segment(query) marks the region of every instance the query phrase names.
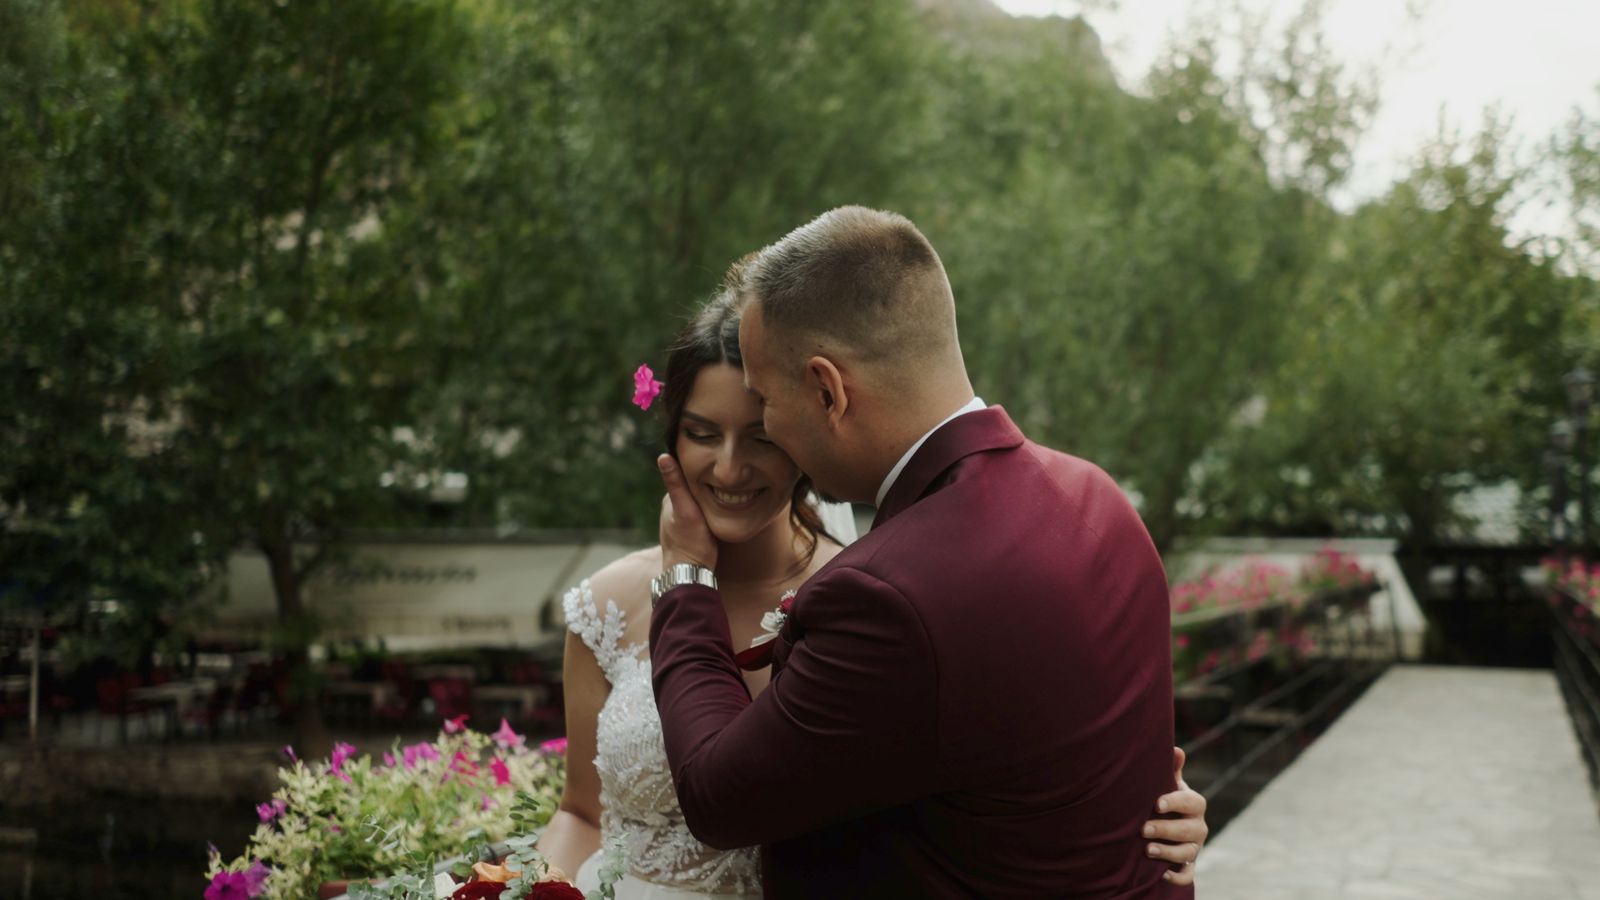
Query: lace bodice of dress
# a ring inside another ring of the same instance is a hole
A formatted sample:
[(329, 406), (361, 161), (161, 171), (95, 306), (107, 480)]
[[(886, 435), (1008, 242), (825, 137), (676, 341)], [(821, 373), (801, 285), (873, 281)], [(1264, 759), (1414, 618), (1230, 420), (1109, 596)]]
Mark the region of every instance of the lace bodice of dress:
[(677, 800), (665, 752), (662, 728), (653, 693), (650, 663), (643, 644), (620, 645), (625, 629), (624, 615), (613, 600), (607, 599), (602, 614), (586, 579), (563, 598), (567, 625), (593, 651), (612, 688), (598, 715), (595, 763), (601, 783), (602, 833), (622, 835), (630, 871), (639, 879), (680, 889), (712, 893), (760, 893), (758, 849), (720, 851), (700, 843), (689, 831)]

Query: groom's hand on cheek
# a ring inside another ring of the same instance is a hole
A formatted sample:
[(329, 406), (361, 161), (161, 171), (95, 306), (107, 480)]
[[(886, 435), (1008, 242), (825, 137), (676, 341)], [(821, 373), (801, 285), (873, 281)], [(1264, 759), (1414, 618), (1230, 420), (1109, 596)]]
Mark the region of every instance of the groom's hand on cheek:
[(717, 544), (708, 527), (704, 515), (691, 495), (681, 469), (670, 454), (661, 454), (657, 461), (666, 490), (660, 518), (660, 542), (662, 549), (664, 568), (681, 563), (689, 563), (714, 569), (717, 561)]

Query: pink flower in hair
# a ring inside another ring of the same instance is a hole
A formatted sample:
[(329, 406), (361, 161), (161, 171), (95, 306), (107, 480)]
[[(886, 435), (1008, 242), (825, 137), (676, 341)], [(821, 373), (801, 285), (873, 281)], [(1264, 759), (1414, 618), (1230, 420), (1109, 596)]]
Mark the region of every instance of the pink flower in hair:
[(648, 410), (654, 400), (659, 394), (664, 386), (661, 382), (654, 379), (653, 372), (648, 365), (641, 365), (634, 374), (635, 392), (632, 402), (643, 410)]

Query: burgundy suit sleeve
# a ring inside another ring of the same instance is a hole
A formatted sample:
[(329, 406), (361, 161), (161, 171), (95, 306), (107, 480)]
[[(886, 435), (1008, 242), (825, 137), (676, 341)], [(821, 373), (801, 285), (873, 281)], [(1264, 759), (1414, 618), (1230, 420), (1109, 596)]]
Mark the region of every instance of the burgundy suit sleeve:
[(938, 755), (936, 669), (930, 641), (912, 605), (892, 586), (857, 569), (832, 569), (812, 582), (797, 600), (783, 637), (796, 636), (792, 649), (767, 690), (752, 701), (735, 664), (724, 607), (717, 591), (693, 584), (667, 592), (652, 617), (650, 640), (654, 687), (678, 799), (691, 832), (705, 844), (724, 849), (774, 842), (934, 792)]

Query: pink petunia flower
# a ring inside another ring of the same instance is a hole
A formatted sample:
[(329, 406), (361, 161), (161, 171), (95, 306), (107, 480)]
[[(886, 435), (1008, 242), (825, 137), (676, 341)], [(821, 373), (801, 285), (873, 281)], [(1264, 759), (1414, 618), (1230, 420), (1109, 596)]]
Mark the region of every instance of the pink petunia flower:
[(468, 775), (474, 775), (478, 772), (478, 767), (473, 761), (469, 759), (464, 751), (457, 751), (452, 760), (450, 766), (450, 770), (456, 772)]
[(336, 743), (333, 749), (330, 761), (331, 767), (336, 770), (341, 768), (345, 762), (356, 755), (356, 748), (352, 745), (342, 741)]
[(634, 374), (635, 392), (632, 402), (643, 410), (648, 410), (663, 388), (662, 382), (655, 380), (652, 371), (648, 365), (641, 365)]
[(347, 784), (353, 783), (351, 776), (343, 770), (343, 765), (350, 759), (356, 755), (356, 748), (352, 745), (345, 742), (337, 742), (332, 752), (330, 760), (330, 772)]
[(471, 717), (467, 714), (463, 714), (456, 717), (444, 720), (443, 729), (446, 734), (457, 734), (465, 729), (464, 723)]
[(266, 879), (270, 874), (270, 869), (258, 860), (243, 872), (219, 872), (213, 877), (204, 894), (205, 900), (250, 900), (259, 896), (264, 892)]
[(439, 761), (441, 757), (437, 750), (431, 743), (419, 742), (419, 743), (407, 746), (402, 751), (404, 766), (408, 770), (414, 768), (424, 760)]
[(204, 893), (205, 900), (250, 900), (252, 895), (248, 893), (247, 882), (244, 872), (218, 872), (212, 879)]
[(284, 814), (287, 810), (288, 803), (280, 798), (275, 798), (269, 802), (256, 805), (259, 821), (264, 824), (270, 823)]
[(505, 762), (499, 757), (495, 757), (490, 764), (490, 769), (494, 777), (497, 786), (501, 786), (509, 784), (511, 780), (509, 768)]
[(383, 754), (383, 758), (387, 767), (393, 768), (397, 764), (397, 760), (391, 752), (385, 751)]
[(503, 718), (500, 727), (491, 737), (503, 750), (509, 750), (515, 747), (523, 747), (526, 740), (524, 736), (516, 733), (510, 726), (507, 719)]
[(567, 746), (568, 742), (566, 736), (543, 741), (537, 748), (542, 752), (558, 755), (564, 755), (567, 750)]
[(270, 868), (258, 859), (247, 869), (243, 873), (247, 895), (252, 898), (257, 897), (264, 892), (265, 883), (271, 872)]

